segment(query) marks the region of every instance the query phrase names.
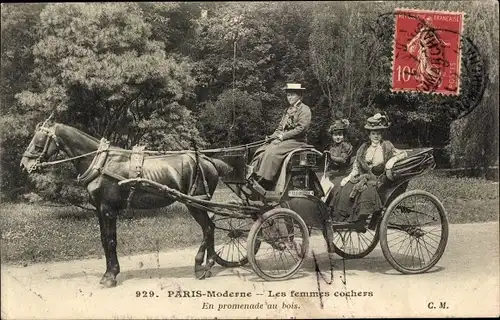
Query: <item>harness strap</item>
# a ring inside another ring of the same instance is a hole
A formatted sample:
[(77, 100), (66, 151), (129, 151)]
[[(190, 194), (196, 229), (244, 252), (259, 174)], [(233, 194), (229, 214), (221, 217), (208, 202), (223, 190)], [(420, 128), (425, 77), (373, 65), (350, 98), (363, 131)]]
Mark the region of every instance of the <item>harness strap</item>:
[(82, 174), (77, 176), (77, 181), (82, 184), (86, 185), (99, 176), (101, 168), (103, 167), (107, 158), (110, 142), (103, 137), (100, 142), (99, 149), (98, 147), (97, 153), (88, 169)]
[(132, 178), (137, 178), (142, 177), (142, 170), (144, 158), (144, 152), (145, 146), (141, 146), (135, 145), (132, 150), (132, 154), (130, 158), (130, 162), (129, 169), (130, 170), (129, 177)]
[(208, 185), (203, 168), (199, 162), (198, 152), (196, 152), (196, 159), (190, 152), (188, 155), (195, 163), (196, 167), (195, 176), (195, 180), (193, 184), (192, 184), (188, 194), (189, 196), (193, 195), (197, 188), (198, 178), (198, 173), (200, 173), (202, 177), (202, 181), (204, 186), (205, 194), (208, 198), (210, 198), (210, 194)]

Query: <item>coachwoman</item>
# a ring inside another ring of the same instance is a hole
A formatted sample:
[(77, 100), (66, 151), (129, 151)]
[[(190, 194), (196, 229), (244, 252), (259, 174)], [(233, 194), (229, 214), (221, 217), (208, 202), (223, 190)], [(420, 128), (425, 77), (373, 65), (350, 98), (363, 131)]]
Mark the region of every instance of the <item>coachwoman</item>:
[(289, 105), (278, 126), (272, 135), (266, 138), (268, 143), (257, 149), (249, 169), (254, 172), (253, 178), (263, 187), (267, 189), (271, 188), (275, 181), (276, 176), (279, 171), (284, 160), (288, 153), (298, 148), (310, 146), (307, 143), (307, 134), (311, 121), (311, 112), (309, 107), (301, 101), (305, 89), (299, 84), (288, 83), (284, 88)]

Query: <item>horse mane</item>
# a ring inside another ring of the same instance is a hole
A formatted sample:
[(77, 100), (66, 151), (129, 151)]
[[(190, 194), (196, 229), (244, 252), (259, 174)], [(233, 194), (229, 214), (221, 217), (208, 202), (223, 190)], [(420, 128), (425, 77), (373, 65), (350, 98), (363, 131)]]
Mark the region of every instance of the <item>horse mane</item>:
[(67, 129), (76, 131), (80, 134), (93, 141), (99, 144), (100, 140), (101, 139), (98, 139), (85, 132), (82, 131), (74, 127), (60, 123), (57, 123), (58, 125), (63, 127)]

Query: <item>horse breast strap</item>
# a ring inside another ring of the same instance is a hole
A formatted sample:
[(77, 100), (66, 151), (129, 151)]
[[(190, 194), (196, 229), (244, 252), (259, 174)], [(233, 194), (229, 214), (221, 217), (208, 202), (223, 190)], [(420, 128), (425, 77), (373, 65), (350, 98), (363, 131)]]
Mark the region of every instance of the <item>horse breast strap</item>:
[(135, 145), (132, 150), (132, 154), (130, 158), (129, 173), (129, 178), (137, 178), (142, 177), (142, 170), (144, 158), (144, 154), (145, 146), (141, 146)]
[(100, 173), (101, 168), (103, 167), (106, 161), (110, 144), (110, 142), (104, 138), (102, 138), (96, 155), (93, 160), (88, 169), (82, 174), (77, 177), (77, 181), (82, 184), (86, 185), (96, 178)]

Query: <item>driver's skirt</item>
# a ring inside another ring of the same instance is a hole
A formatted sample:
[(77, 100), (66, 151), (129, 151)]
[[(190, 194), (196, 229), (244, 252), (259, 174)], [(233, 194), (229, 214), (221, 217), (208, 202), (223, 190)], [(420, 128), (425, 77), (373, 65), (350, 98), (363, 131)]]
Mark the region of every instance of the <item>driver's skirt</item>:
[(280, 169), (282, 164), (288, 153), (298, 148), (309, 147), (307, 143), (295, 140), (286, 140), (276, 144), (267, 144), (262, 146), (258, 149), (256, 151), (251, 164), (254, 168), (254, 172), (257, 176), (270, 181), (274, 181), (275, 178)]

